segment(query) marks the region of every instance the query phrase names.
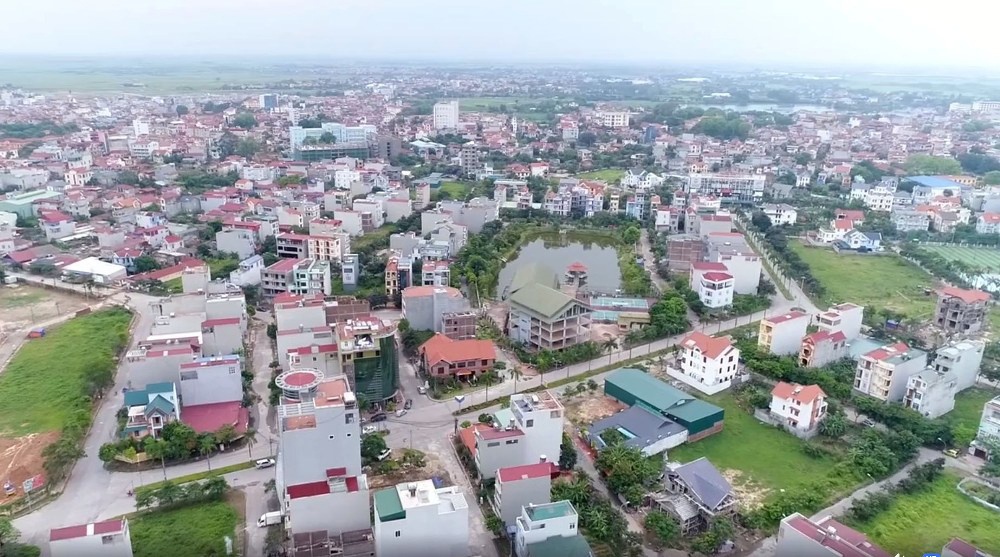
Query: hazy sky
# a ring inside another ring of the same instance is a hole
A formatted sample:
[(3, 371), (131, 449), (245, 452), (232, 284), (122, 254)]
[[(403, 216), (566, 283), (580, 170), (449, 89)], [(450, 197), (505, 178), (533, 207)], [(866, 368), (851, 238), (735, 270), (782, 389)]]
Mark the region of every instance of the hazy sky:
[(2, 11), (4, 24), (0, 39), (0, 54), (191, 56), (261, 56), (525, 61), (530, 60), (705, 62), (748, 64), (820, 64), (1000, 67), (1000, 42), (995, 39), (995, 27), (1000, 18), (1000, 3), (989, 0), (628, 0), (56, 0), (2, 0), (16, 6)]

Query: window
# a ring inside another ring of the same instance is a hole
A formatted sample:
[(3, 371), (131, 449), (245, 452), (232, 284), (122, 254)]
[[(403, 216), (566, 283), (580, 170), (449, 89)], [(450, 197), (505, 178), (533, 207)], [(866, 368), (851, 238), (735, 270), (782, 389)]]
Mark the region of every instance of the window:
[(397, 531), (399, 530), (395, 531), (395, 537), (401, 537), (401, 531)]
[(355, 419), (355, 415), (351, 412), (349, 412), (345, 414), (345, 423), (348, 424), (354, 423)]
[(571, 523), (568, 528), (572, 530), (575, 529), (576, 525), (575, 523)]
[(112, 535), (105, 535), (103, 536), (102, 537), (102, 544), (106, 545), (115, 543), (114, 536)]
[(237, 370), (236, 366), (231, 366), (228, 368), (229, 374), (236, 374)]
[(529, 427), (533, 427), (533, 423), (534, 421), (533, 419), (529, 419), (527, 420), (526, 421), (526, 427), (531, 428)]
[(489, 442), (488, 444), (487, 442), (487, 447), (495, 447), (500, 445), (500, 443), (498, 442)]

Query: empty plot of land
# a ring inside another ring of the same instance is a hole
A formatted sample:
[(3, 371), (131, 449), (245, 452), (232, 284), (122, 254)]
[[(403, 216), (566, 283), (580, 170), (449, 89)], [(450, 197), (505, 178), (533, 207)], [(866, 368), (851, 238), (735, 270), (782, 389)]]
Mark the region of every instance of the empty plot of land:
[(50, 290), (29, 286), (17, 285), (19, 286), (7, 286), (0, 288), (0, 327), (4, 330), (29, 330), (33, 324), (48, 320), (63, 315), (67, 315), (88, 306), (87, 300), (82, 297)]
[(870, 307), (886, 308), (900, 312), (913, 319), (929, 318), (933, 312), (936, 298), (927, 294), (926, 290), (934, 287), (936, 281), (923, 270), (895, 255), (860, 255), (838, 254), (829, 249), (806, 247), (798, 242), (790, 242), (790, 246), (797, 252), (826, 291), (819, 301), (825, 305), (848, 302)]

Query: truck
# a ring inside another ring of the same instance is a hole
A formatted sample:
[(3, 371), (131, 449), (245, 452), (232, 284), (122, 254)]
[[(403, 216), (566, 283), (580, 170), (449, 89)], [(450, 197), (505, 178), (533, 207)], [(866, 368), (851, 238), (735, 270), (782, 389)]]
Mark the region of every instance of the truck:
[(261, 515), (257, 522), (258, 527), (265, 527), (280, 524), (283, 522), (283, 515), (281, 511), (272, 511)]

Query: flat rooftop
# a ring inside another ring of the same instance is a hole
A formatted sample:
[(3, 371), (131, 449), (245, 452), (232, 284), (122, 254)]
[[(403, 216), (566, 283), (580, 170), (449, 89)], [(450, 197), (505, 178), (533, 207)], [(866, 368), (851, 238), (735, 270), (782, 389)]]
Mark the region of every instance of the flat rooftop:
[(556, 410), (560, 410), (563, 408), (561, 403), (548, 391), (542, 391), (531, 394), (524, 394), (526, 393), (516, 394), (511, 396), (511, 404), (516, 406), (523, 411)]
[(570, 502), (565, 500), (539, 505), (531, 505), (524, 507), (524, 511), (532, 521), (540, 521), (570, 516), (578, 514)]

